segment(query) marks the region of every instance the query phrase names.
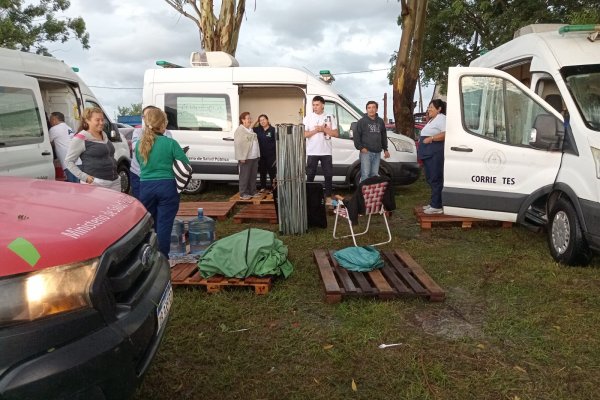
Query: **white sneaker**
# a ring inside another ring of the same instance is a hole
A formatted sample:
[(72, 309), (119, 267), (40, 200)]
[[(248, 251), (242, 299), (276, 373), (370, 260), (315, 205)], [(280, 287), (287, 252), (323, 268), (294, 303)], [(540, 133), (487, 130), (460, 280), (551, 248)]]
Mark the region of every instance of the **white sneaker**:
[(441, 208), (437, 208), (429, 207), (429, 208), (424, 210), (424, 213), (427, 214), (431, 215), (432, 214), (443, 214), (443, 209)]
[(248, 195), (242, 195), (241, 194), (240, 199), (244, 200), (248, 200), (252, 199), (252, 196)]
[(428, 205), (423, 206), (422, 209), (424, 210), (426, 210), (432, 207), (428, 204)]

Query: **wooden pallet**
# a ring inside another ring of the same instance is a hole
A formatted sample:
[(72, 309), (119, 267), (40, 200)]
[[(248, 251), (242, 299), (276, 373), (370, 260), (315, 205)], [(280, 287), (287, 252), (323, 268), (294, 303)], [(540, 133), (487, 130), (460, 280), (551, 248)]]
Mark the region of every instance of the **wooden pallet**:
[(384, 267), (365, 273), (349, 271), (339, 265), (333, 256), (334, 251), (319, 249), (313, 251), (314, 257), (318, 266), (325, 293), (325, 299), (327, 303), (339, 303), (343, 298), (354, 297), (373, 297), (381, 299), (390, 299), (400, 297), (422, 297), (434, 302), (439, 302), (445, 300), (445, 292), (423, 269), (406, 251), (398, 250), (381, 252), (384, 260)]
[(255, 222), (262, 221), (266, 221), (272, 224), (277, 224), (278, 220), (275, 209), (274, 203), (269, 204), (250, 204), (241, 209), (238, 213), (234, 215), (233, 219), (234, 223)]
[(202, 277), (196, 263), (183, 263), (175, 265), (171, 269), (171, 281), (173, 286), (205, 286), (208, 293), (216, 293), (228, 287), (252, 287), (256, 294), (264, 295), (268, 294), (272, 285), (273, 277), (258, 277), (252, 276), (244, 279), (238, 278), (229, 278), (222, 276), (214, 276), (207, 279)]
[(240, 203), (256, 204), (269, 203), (273, 203), (274, 201), (273, 195), (271, 192), (267, 193), (258, 193), (261, 195), (258, 197), (254, 197), (250, 199), (246, 200), (242, 199), (241, 200), (240, 193), (238, 192), (230, 198), (230, 201)]
[(231, 201), (225, 202), (180, 202), (179, 209), (177, 215), (179, 217), (197, 217), (197, 208), (203, 208), (204, 211), (204, 215), (220, 221), (227, 219), (230, 214), (231, 214), (236, 203)]
[(472, 227), (473, 223), (480, 223), (499, 222), (503, 228), (512, 228), (512, 222), (502, 221), (495, 221), (466, 217), (455, 216), (443, 214), (425, 214), (421, 206), (419, 206), (414, 208), (414, 213), (422, 229), (432, 229), (432, 224), (457, 222), (461, 223), (461, 227), (467, 229)]

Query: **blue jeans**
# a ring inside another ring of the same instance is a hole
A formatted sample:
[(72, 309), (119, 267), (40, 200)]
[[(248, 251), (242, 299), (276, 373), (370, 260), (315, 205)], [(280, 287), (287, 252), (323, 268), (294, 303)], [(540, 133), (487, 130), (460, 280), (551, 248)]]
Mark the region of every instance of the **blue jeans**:
[(69, 182), (75, 183), (79, 183), (80, 181), (76, 176), (67, 169), (64, 169), (64, 172), (66, 177), (66, 181)]
[(174, 220), (176, 216), (179, 206), (180, 198), (176, 188), (175, 179), (163, 179), (159, 180), (140, 181), (140, 200), (154, 219), (154, 228), (157, 234), (158, 244), (160, 252), (168, 259), (168, 255), (170, 248), (170, 236)]
[(434, 208), (442, 208), (442, 193), (444, 182), (444, 152), (436, 151), (429, 157), (422, 159), (427, 182), (430, 186), (432, 191), (429, 205)]
[(137, 199), (139, 200), (140, 198), (140, 176), (131, 171), (130, 175), (130, 179), (131, 195)]
[(365, 153), (361, 152), (359, 154), (359, 158), (361, 166), (361, 176), (360, 181), (364, 180), (371, 177), (378, 176), (379, 167), (381, 158), (381, 153), (369, 152)]

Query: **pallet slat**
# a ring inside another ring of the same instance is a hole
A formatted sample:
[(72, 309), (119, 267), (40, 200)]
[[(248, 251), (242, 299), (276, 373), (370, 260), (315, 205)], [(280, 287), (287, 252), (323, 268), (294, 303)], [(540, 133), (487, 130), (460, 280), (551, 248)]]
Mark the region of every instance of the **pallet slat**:
[(273, 193), (258, 193), (261, 195), (250, 199), (245, 200), (240, 198), (240, 193), (238, 192), (231, 197), (229, 201), (237, 203), (248, 203), (255, 204), (270, 203), (274, 203)]
[(269, 204), (252, 204), (248, 205), (241, 209), (238, 213), (234, 215), (233, 219), (234, 223), (238, 223), (263, 221), (267, 221), (268, 223), (277, 224), (278, 222), (277, 215), (275, 209), (274, 203)]
[(443, 301), (445, 297), (445, 292), (407, 252), (400, 250), (383, 252), (384, 266), (379, 269), (364, 273), (348, 271), (339, 265), (333, 256), (334, 251), (330, 250), (316, 249), (313, 253), (324, 288), (326, 303), (337, 303), (346, 297), (375, 297), (381, 299), (388, 299), (407, 296), (414, 297), (424, 297), (432, 301)]
[(465, 217), (442, 214), (425, 214), (421, 206), (419, 206), (414, 208), (414, 213), (422, 229), (431, 229), (433, 224), (453, 223), (454, 222), (461, 223), (461, 227), (464, 229), (468, 229), (472, 227), (473, 223), (494, 222), (499, 222), (503, 228), (512, 228), (512, 222), (504, 221), (496, 221)]
[(244, 279), (236, 278), (229, 278), (222, 276), (214, 276), (207, 279), (202, 277), (196, 264), (190, 263), (182, 263), (176, 265), (171, 268), (171, 280), (173, 286), (205, 286), (208, 293), (214, 293), (219, 292), (225, 288), (230, 287), (252, 287), (256, 294), (268, 294), (272, 285), (273, 277), (249, 277)]
[(179, 209), (177, 213), (177, 217), (184, 217), (183, 219), (187, 219), (186, 217), (197, 217), (197, 209), (202, 207), (204, 211), (204, 215), (215, 219), (219, 221), (226, 220), (230, 214), (231, 214), (236, 203), (231, 201), (225, 202), (180, 202)]

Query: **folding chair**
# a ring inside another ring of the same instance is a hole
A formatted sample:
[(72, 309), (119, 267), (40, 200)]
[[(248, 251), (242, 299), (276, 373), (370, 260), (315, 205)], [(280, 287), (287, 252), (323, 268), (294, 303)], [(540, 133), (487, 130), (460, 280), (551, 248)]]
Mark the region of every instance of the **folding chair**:
[[(357, 245), (355, 237), (367, 233), (369, 229), (372, 215), (377, 214), (382, 215), (385, 223), (388, 235), (388, 240), (380, 243), (372, 244), (370, 245), (375, 246), (385, 244), (391, 242), (392, 238), (388, 222), (384, 205), (381, 203), (389, 182), (381, 182), (362, 186), (361, 191), (364, 198), (365, 208), (364, 216), (368, 216), (366, 228), (363, 232), (357, 233), (354, 232), (347, 208), (341, 200), (339, 202), (334, 212), (336, 215), (333, 232), (333, 237), (336, 239), (345, 238), (351, 236), (356, 247)], [(341, 217), (347, 220), (351, 234), (343, 236), (336, 236), (338, 220)]]

